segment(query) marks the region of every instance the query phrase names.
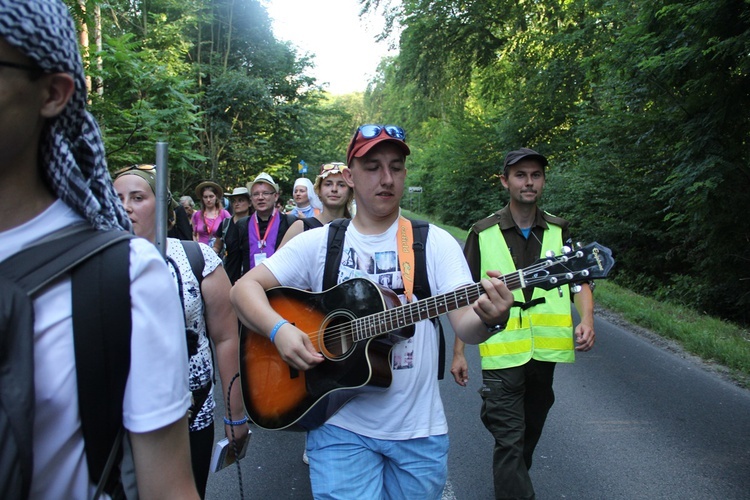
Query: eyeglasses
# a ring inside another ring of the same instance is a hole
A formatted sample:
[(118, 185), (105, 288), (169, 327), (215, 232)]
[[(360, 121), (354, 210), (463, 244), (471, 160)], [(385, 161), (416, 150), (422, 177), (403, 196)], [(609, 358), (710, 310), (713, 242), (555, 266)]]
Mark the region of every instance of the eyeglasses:
[(115, 172), (115, 177), (132, 170), (151, 171), (155, 170), (157, 166), (150, 164), (136, 164), (121, 169)]
[(266, 198), (271, 196), (276, 193), (272, 192), (259, 192), (257, 193), (252, 193), (251, 197), (254, 198), (262, 198), (260, 197)]
[(34, 66), (24, 64), (5, 61), (0, 61), (0, 67), (6, 67), (11, 68), (28, 71), (36, 73), (40, 73), (43, 71), (41, 68)]

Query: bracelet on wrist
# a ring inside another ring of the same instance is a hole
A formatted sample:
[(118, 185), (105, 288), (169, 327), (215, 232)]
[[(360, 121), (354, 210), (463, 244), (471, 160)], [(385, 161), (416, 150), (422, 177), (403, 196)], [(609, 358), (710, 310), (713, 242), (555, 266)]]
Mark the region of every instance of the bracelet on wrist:
[(224, 423), (227, 425), (233, 426), (237, 426), (242, 425), (248, 422), (248, 420), (247, 416), (246, 416), (239, 420), (233, 421), (231, 420), (225, 416), (224, 419)]
[(278, 333), (278, 331), (283, 325), (288, 323), (288, 321), (284, 319), (282, 319), (275, 324), (271, 331), (269, 335), (269, 338), (272, 343), (274, 343), (276, 334)]

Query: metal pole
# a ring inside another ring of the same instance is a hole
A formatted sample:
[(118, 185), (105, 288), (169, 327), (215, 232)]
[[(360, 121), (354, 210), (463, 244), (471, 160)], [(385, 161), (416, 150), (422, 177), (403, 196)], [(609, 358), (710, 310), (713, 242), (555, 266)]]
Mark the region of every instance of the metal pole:
[(168, 152), (168, 143), (164, 142), (156, 142), (156, 201), (157, 203), (155, 235), (156, 239), (155, 243), (162, 256), (166, 256), (167, 218), (169, 204), (168, 193), (169, 189), (168, 184), (168, 168), (167, 164)]

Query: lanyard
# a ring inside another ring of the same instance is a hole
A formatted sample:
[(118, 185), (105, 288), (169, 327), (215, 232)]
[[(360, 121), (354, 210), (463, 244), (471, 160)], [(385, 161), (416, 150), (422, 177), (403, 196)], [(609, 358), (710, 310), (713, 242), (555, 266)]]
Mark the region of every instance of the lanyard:
[(216, 221), (221, 217), (221, 212), (220, 210), (216, 218), (212, 219), (214, 222), (213, 224), (209, 225), (205, 210), (201, 212), (204, 224), (204, 229), (206, 233), (206, 235), (211, 236), (213, 233)]
[(413, 235), (411, 221), (400, 215), (399, 222), (397, 241), (398, 252), (402, 278), (404, 286), (404, 292), (407, 302), (411, 302), (413, 293), (414, 283), (414, 268)]
[(266, 240), (273, 225), (279, 213), (274, 208), (272, 217), (270, 218), (262, 239), (260, 237), (258, 218), (257, 211), (254, 215), (253, 220), (253, 226), (255, 230), (258, 240), (258, 248), (264, 248), (266, 245)]

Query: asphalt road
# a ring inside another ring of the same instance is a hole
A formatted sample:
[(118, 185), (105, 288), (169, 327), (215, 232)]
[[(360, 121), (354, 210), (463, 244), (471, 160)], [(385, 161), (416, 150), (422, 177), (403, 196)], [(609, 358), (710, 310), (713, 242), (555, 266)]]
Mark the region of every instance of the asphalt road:
[[(538, 499), (750, 499), (750, 391), (740, 389), (695, 360), (637, 333), (629, 326), (599, 316), (596, 321), (597, 343), (593, 351), (579, 355), (575, 364), (557, 366), (555, 385), (557, 397), (536, 452), (532, 475)], [(492, 439), (479, 420), (480, 369), (476, 348), (466, 347), (471, 368), (469, 387), (463, 389), (454, 383), (450, 374), (440, 384), (450, 428), (449, 478), (443, 499), (493, 499), (491, 472)], [(297, 433), (265, 431), (255, 428), (247, 456), (241, 463), (244, 499), (309, 499), (311, 495), (306, 465), (301, 460), (305, 436)], [(208, 499), (240, 499), (237, 467), (231, 467), (210, 476), (207, 494)], [(452, 332), (447, 329), (448, 345), (452, 345)]]

